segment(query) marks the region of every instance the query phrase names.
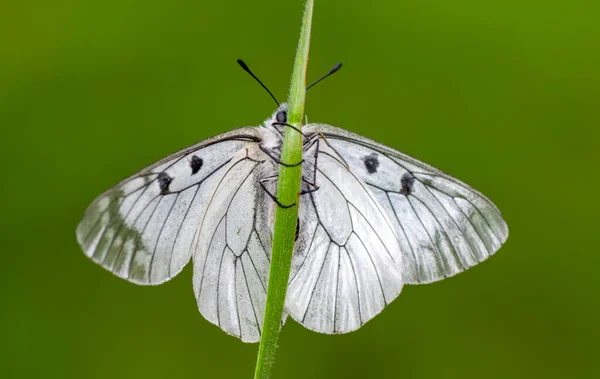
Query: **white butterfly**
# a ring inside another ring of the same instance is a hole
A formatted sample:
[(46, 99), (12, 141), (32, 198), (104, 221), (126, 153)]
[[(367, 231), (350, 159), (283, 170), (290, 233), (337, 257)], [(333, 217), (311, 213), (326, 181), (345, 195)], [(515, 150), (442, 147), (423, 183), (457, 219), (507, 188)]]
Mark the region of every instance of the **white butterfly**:
[[(489, 257), (507, 240), (508, 229), (498, 209), (484, 196), (467, 185), (418, 160), (371, 140), (329, 125), (309, 124), (304, 129), (302, 193), (299, 200), (299, 222), (286, 302), (286, 312), (307, 328), (324, 333), (345, 333), (358, 329), (398, 296), (404, 284), (430, 283), (459, 273)], [(194, 257), (193, 286), (200, 312), (207, 320), (246, 342), (259, 342), (264, 313), (275, 208), (277, 204), (276, 183), (287, 107), (283, 103), (261, 127), (244, 127), (198, 143), (162, 160), (120, 183), (97, 198), (88, 209), (77, 229), (77, 239), (88, 256), (114, 274), (137, 284), (154, 285), (170, 280)]]

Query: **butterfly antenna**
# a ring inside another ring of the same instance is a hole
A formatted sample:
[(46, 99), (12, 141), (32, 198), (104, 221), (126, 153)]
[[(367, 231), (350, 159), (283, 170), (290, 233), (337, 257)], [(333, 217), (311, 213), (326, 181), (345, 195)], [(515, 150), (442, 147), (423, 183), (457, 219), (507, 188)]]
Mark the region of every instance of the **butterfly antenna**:
[(242, 59), (237, 59), (237, 62), (241, 67), (243, 69), (255, 79), (269, 94), (279, 107), (279, 103), (275, 97), (269, 89), (259, 80), (257, 76), (256, 77)]
[(308, 90), (312, 87), (318, 83), (336, 72), (342, 67), (342, 62), (338, 63), (326, 74), (314, 82), (305, 89)]

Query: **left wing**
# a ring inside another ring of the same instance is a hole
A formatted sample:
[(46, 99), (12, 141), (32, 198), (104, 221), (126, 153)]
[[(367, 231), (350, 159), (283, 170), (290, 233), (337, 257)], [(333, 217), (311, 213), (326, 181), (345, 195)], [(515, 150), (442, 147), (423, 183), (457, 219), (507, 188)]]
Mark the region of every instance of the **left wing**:
[(271, 240), (268, 213), (271, 200), (265, 198), (265, 194), (259, 184), (264, 156), (256, 146), (250, 146), (237, 153), (218, 178), (213, 195), (208, 201), (207, 208), (192, 246), (194, 266), (193, 277), (193, 286), (200, 312), (206, 319), (226, 332), (239, 338), (245, 342), (259, 342), (264, 315), (271, 249)]
[(352, 172), (364, 182), (386, 212), (393, 224), (404, 258), (403, 276), (405, 283), (418, 284), (433, 282), (457, 274), (486, 259), (498, 250), (508, 237), (508, 228), (498, 208), (482, 194), (458, 180), (414, 158), (369, 139), (336, 127), (322, 124), (310, 124), (304, 130), (305, 134), (319, 133), (324, 135), (330, 146), (341, 156)]
[(116, 275), (137, 284), (159, 284), (170, 279), (179, 273), (190, 259), (192, 239), (204, 214), (207, 202), (214, 190), (216, 180), (238, 150), (246, 146), (255, 146), (260, 139), (256, 128), (247, 127), (238, 129), (206, 140), (174, 154), (146, 168), (121, 182), (98, 197), (88, 208), (76, 231), (78, 241), (87, 256)]

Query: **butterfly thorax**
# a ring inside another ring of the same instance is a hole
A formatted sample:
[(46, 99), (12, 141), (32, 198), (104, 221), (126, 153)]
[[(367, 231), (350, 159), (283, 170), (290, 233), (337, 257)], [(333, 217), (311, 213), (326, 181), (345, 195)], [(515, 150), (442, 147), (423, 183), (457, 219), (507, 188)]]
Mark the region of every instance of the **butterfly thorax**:
[(282, 103), (263, 123), (263, 125), (258, 127), (259, 134), (261, 139), (260, 144), (261, 150), (265, 153), (266, 157), (265, 163), (263, 169), (263, 179), (271, 178), (278, 174), (278, 166), (283, 165), (293, 165), (298, 164), (303, 166), (302, 188), (303, 191), (310, 191), (310, 185), (314, 180), (314, 170), (316, 163), (316, 147), (314, 135), (303, 135), (303, 158), (302, 162), (282, 162), (281, 157), (284, 135), (286, 130), (287, 118), (287, 103)]

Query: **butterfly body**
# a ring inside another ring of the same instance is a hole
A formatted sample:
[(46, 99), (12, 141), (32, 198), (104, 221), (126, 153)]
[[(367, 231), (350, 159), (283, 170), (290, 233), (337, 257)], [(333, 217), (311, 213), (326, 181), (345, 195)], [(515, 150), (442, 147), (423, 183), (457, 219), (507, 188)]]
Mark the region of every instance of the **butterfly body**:
[(309, 329), (325, 333), (345, 333), (359, 328), (398, 296), (403, 285), (433, 282), (463, 271), (493, 254), (508, 237), (508, 229), (497, 208), (479, 192), (434, 168), (395, 150), (339, 128), (322, 124), (309, 124), (303, 128), (303, 162), (281, 162), (286, 105), (282, 104), (262, 126), (241, 128), (201, 142), (164, 159), (125, 180), (96, 199), (88, 209), (77, 229), (77, 238), (87, 256), (118, 276), (138, 284), (159, 284), (173, 278), (192, 258), (194, 267), (193, 285), (200, 312), (206, 319), (246, 342), (257, 342), (260, 338), (268, 281), (275, 208), (282, 205), (277, 201), (277, 178), (280, 165), (302, 164), (302, 184), (298, 199), (299, 223), (286, 300), (286, 312)]

